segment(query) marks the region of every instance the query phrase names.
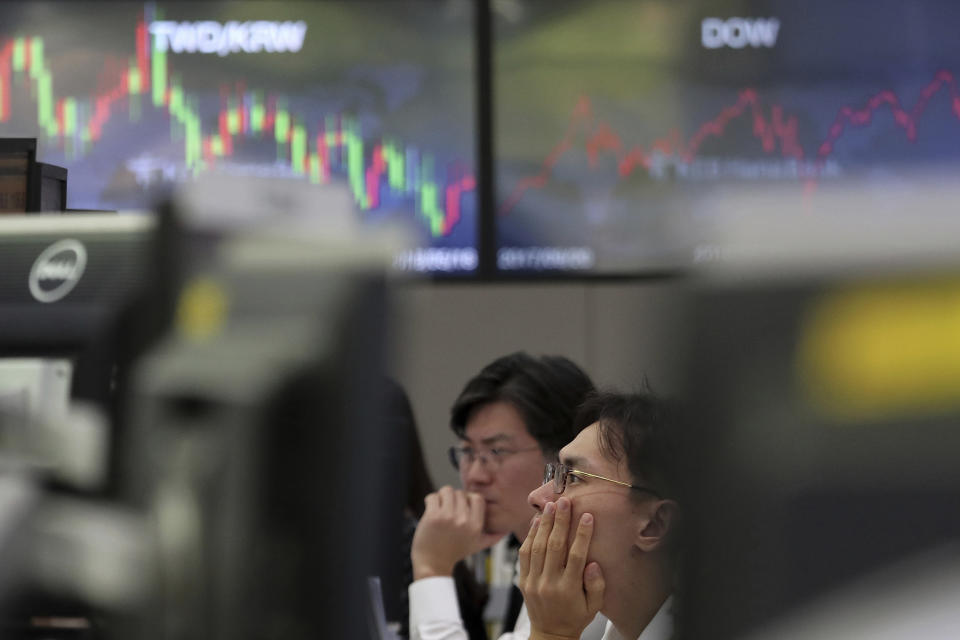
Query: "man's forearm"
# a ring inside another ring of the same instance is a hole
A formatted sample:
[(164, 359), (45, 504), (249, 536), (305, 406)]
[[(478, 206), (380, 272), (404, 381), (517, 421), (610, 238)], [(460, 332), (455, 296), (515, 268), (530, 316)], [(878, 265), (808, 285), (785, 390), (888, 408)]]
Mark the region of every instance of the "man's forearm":
[(412, 563), (413, 579), (417, 580), (434, 577), (452, 577), (454, 563), (446, 567), (446, 563), (435, 563), (413, 560)]

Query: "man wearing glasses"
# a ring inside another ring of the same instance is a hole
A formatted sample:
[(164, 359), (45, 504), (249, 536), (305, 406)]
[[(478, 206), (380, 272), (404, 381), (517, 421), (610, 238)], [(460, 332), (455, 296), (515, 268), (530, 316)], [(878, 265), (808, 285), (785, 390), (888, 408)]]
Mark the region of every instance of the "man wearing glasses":
[(586, 426), (559, 454), (560, 464), (546, 464), (544, 484), (529, 495), (530, 503), (539, 511), (519, 552), (519, 581), (531, 623), (530, 640), (575, 640), (599, 610), (610, 620), (602, 640), (665, 640), (671, 637), (673, 627), (671, 607), (677, 566), (675, 538), (679, 511), (675, 497), (678, 426), (662, 402), (648, 395), (596, 395), (584, 405), (577, 423)]
[[(524, 353), (514, 353), (494, 361), (468, 382), (452, 407), (451, 427), (461, 442), (450, 449), (451, 461), (459, 471), (463, 490), (446, 486), (426, 498), (426, 509), (415, 532), (411, 552), (414, 582), (409, 587), (411, 640), (457, 640), (466, 638), (451, 576), (455, 563), (490, 546), (511, 532), (521, 541), (527, 534), (532, 513), (526, 496), (541, 483), (544, 462), (555, 462), (558, 450), (573, 438), (576, 409), (594, 388), (588, 376), (570, 360), (557, 356), (532, 357)], [(526, 640), (530, 623), (522, 609), (512, 633), (504, 634), (503, 639)]]

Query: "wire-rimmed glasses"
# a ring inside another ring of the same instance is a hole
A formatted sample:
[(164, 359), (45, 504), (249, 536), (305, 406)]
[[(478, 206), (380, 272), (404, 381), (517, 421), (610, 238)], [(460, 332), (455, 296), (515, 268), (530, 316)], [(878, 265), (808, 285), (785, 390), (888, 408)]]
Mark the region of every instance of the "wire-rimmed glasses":
[(657, 498), (662, 498), (661, 494), (657, 491), (648, 487), (636, 485), (591, 473), (571, 468), (561, 463), (547, 463), (545, 467), (543, 480), (543, 484), (553, 483), (554, 492), (559, 495), (564, 492), (568, 482), (568, 477), (583, 478), (591, 478), (605, 481), (637, 490), (649, 493)]
[(517, 453), (539, 450), (539, 446), (516, 449), (498, 447), (479, 450), (467, 445), (456, 445), (450, 447), (448, 452), (450, 461), (454, 468), (460, 470), (462, 465), (469, 467), (479, 458), (485, 467), (491, 469), (499, 468), (505, 458)]

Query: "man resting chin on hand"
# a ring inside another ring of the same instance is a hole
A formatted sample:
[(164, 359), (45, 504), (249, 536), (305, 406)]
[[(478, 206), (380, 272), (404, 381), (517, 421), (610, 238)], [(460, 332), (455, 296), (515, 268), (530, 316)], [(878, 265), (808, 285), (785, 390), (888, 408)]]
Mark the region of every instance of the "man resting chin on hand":
[(539, 512), (519, 552), (519, 582), (531, 624), (530, 640), (576, 640), (599, 610), (610, 620), (602, 640), (668, 640), (674, 631), (671, 610), (675, 568), (675, 532), (679, 511), (678, 502), (665, 496), (675, 495), (676, 428), (664, 403), (651, 396), (606, 394), (593, 397), (582, 407), (580, 423), (588, 425), (559, 454), (560, 464), (547, 464), (544, 485), (530, 494), (530, 502)]
[(485, 509), (484, 498), (478, 493), (469, 493), (446, 486), (425, 498), (426, 508), (415, 532), (411, 552), (414, 580), (433, 577), (451, 577), (455, 564), (466, 557), (490, 547), (502, 538), (507, 532), (490, 533), (484, 532)]
[[(541, 485), (544, 463), (555, 459), (558, 449), (573, 439), (576, 409), (593, 388), (589, 378), (572, 361), (556, 356), (533, 357), (517, 352), (494, 361), (468, 382), (452, 408), (451, 426), (461, 441), (450, 449), (451, 462), (458, 469), (463, 490), (445, 487), (425, 498), (425, 511), (415, 531), (411, 551), (414, 582), (409, 586), (410, 640), (467, 640), (451, 575), (455, 564), (512, 533), (521, 541), (526, 536), (533, 513), (527, 500), (529, 492)], [(501, 640), (528, 640), (529, 624), (525, 608), (521, 608), (513, 632), (502, 635)]]

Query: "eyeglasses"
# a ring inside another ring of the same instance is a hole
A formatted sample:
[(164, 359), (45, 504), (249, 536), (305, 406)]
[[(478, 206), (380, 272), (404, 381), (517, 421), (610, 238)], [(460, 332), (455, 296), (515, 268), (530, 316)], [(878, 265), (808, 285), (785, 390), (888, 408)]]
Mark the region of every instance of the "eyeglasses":
[(481, 460), (484, 466), (490, 469), (494, 469), (499, 468), (505, 458), (517, 453), (540, 450), (539, 446), (518, 449), (494, 448), (478, 451), (469, 446), (452, 446), (449, 450), (449, 459), (454, 468), (460, 470), (462, 464), (469, 468), (477, 459)]
[(585, 478), (590, 478), (602, 480), (633, 489), (649, 493), (659, 499), (661, 496), (659, 492), (647, 487), (635, 485), (617, 480), (579, 470), (570, 468), (563, 464), (553, 463), (547, 463), (545, 467), (543, 482), (545, 484), (552, 481), (555, 494), (563, 494), (570, 478), (574, 478), (579, 481)]

